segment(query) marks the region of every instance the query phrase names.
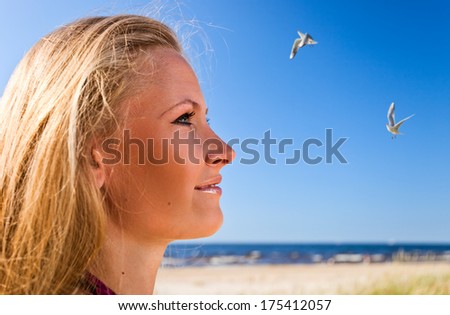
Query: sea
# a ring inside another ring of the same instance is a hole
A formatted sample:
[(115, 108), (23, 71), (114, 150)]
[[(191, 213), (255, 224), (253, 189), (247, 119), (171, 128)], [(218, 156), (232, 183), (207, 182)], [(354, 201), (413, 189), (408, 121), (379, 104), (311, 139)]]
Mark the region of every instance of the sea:
[(209, 266), (244, 265), (271, 265), (294, 264), (338, 264), (347, 263), (351, 264), (370, 263), (403, 262), (450, 262), (450, 244), (402, 243), (381, 243), (377, 244), (373, 243), (366, 244), (362, 243), (311, 243), (287, 244), (283, 243), (273, 244), (230, 244), (218, 244), (174, 243), (169, 245), (165, 253), (162, 265), (166, 267)]

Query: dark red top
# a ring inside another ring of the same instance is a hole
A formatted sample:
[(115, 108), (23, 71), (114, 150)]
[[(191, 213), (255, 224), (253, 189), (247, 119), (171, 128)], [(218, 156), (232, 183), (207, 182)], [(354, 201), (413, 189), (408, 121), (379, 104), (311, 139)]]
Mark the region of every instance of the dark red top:
[(116, 295), (116, 294), (113, 290), (108, 287), (99, 279), (90, 273), (88, 273), (87, 276), (87, 280), (89, 283), (89, 290), (92, 295)]

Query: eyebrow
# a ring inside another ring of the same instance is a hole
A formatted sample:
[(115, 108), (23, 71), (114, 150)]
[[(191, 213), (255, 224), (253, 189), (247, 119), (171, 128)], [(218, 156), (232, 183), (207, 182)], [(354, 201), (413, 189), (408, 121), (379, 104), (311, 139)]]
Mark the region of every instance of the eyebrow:
[[(200, 107), (199, 103), (196, 102), (190, 99), (185, 99), (175, 104), (168, 109), (163, 112), (160, 116), (161, 117), (166, 114), (166, 113), (179, 106), (185, 104), (190, 104), (195, 108), (196, 108)], [(206, 115), (208, 112), (208, 108), (206, 108)]]

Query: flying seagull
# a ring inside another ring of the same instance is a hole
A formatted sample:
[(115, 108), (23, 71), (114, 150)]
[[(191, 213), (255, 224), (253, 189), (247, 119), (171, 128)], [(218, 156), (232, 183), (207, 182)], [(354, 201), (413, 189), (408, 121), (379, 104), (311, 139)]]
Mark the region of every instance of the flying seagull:
[(395, 115), (394, 110), (395, 112), (395, 105), (393, 101), (389, 108), (387, 116), (388, 120), (388, 122), (386, 125), (388, 131), (393, 134), (392, 138), (395, 139), (396, 135), (400, 134), (399, 130), (398, 130), (403, 123), (407, 120), (414, 116), (414, 114), (409, 116), (406, 118), (402, 120), (397, 123), (395, 123)]
[(290, 59), (293, 59), (297, 53), (298, 49), (303, 47), (307, 45), (312, 45), (317, 44), (317, 42), (313, 40), (311, 36), (307, 33), (304, 34), (299, 31), (298, 32), (300, 38), (296, 38), (292, 47), (291, 53), (290, 55)]

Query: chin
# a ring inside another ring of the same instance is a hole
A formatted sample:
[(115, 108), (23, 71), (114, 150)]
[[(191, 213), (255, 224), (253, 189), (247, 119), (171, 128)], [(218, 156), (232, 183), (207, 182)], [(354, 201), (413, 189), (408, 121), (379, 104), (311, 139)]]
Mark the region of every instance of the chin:
[(220, 208), (212, 213), (211, 214), (211, 210), (207, 215), (202, 216), (202, 218), (197, 220), (195, 225), (191, 228), (189, 233), (187, 233), (184, 239), (192, 239), (208, 237), (213, 235), (219, 230), (223, 223), (223, 215)]
[(208, 222), (205, 222), (205, 226), (209, 227), (208, 228), (207, 231), (205, 231), (207, 235), (204, 236), (210, 236), (216, 233), (221, 227), (224, 219), (223, 214), (219, 206), (218, 208), (214, 211), (214, 215), (210, 214)]

